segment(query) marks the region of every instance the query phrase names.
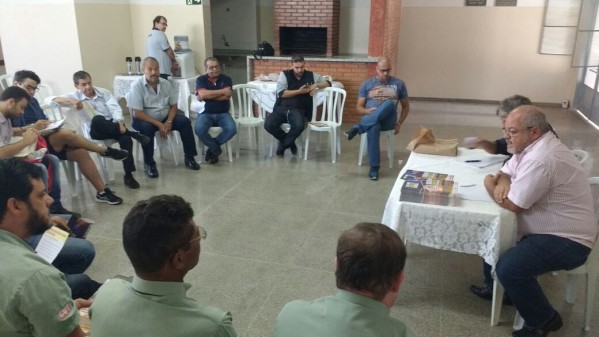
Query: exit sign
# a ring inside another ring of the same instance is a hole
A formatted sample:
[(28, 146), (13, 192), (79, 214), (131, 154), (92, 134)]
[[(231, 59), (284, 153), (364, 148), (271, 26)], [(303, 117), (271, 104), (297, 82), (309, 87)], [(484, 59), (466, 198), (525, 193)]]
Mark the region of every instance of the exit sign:
[(201, 0), (186, 0), (186, 4), (189, 5), (201, 5)]

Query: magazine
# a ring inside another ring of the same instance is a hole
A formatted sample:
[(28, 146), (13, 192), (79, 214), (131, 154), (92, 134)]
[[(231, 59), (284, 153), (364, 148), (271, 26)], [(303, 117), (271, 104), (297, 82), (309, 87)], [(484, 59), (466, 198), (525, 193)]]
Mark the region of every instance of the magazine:
[(454, 194), (457, 189), (457, 184), (453, 179), (453, 175), (422, 171), (408, 170), (402, 177), (405, 181), (402, 187), (400, 197), (400, 201), (450, 206), (454, 204)]

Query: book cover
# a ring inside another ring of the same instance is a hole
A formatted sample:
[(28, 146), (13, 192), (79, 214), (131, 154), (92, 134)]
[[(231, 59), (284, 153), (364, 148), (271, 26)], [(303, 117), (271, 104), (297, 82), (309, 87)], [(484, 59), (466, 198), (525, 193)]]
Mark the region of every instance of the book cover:
[(451, 181), (455, 180), (453, 175), (432, 172), (424, 171), (412, 170), (408, 170), (402, 175), (401, 179), (405, 180), (416, 181), (429, 179), (440, 180), (446, 180)]
[(454, 195), (457, 185), (454, 181), (450, 180), (436, 179), (408, 179), (404, 183), (401, 190), (400, 201), (450, 206), (454, 204)]

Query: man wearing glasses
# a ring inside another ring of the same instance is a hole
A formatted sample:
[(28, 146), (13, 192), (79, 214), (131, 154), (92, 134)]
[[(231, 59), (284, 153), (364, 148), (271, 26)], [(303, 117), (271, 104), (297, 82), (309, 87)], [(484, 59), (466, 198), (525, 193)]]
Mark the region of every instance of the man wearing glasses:
[(167, 20), (164, 16), (159, 15), (154, 18), (153, 23), (153, 27), (147, 38), (146, 45), (147, 56), (153, 57), (158, 60), (160, 69), (160, 77), (167, 79), (169, 75), (175, 73), (179, 66), (176, 60), (174, 52), (169, 43), (166, 34), (164, 33), (167, 27), (168, 27)]
[(598, 230), (590, 187), (582, 167), (571, 151), (553, 134), (544, 114), (536, 106), (526, 105), (515, 109), (507, 117), (504, 125), (508, 151), (514, 155), (497, 174), (487, 176), (484, 181), (487, 191), (499, 206), (515, 213), (517, 217), (519, 241), (516, 245), (500, 256), (496, 268), (497, 277), (525, 322), (524, 327), (512, 333), (513, 337), (544, 336), (561, 328), (563, 323), (559, 314), (550, 304), (537, 280), (538, 276), (552, 271), (573, 269), (584, 264), (595, 242)]
[[(279, 143), (276, 153), (277, 157), (283, 157), (286, 149), (290, 149), (293, 155), (296, 155), (298, 150), (295, 141), (301, 134), (305, 127), (306, 120), (312, 120), (312, 109), (313, 101), (311, 97), (315, 95), (316, 90), (331, 86), (330, 81), (325, 80), (325, 78), (313, 72), (305, 70), (305, 61), (303, 57), (295, 55), (292, 59), (292, 69), (282, 71), (279, 76), (277, 83), (277, 99), (273, 108), (273, 112), (269, 115), (265, 121), (265, 129), (277, 139)], [(280, 128), (283, 123), (290, 123), (290, 129), (287, 134)]]
[(194, 212), (189, 203), (179, 196), (171, 195), (159, 195), (137, 203), (125, 217), (123, 225), (123, 243), (125, 251), (131, 262), (136, 273), (131, 283), (120, 279), (112, 279), (100, 288), (90, 309), (90, 314), (94, 336), (207, 336), (224, 337), (237, 336), (230, 313), (197, 301), (185, 295), (190, 286), (182, 282), (185, 275), (198, 264), (201, 247), (201, 241), (207, 237), (204, 229), (196, 225), (193, 219)]
[[(407, 117), (410, 109), (409, 100), (406, 86), (403, 81), (390, 75), (391, 67), (389, 59), (383, 56), (379, 60), (376, 67), (376, 76), (370, 78), (363, 82), (359, 90), (358, 99), (356, 109), (359, 114), (363, 115), (361, 122), (356, 124), (344, 133), (350, 141), (358, 134), (367, 133), (367, 148), (370, 168), (369, 175), (370, 180), (378, 180), (379, 176), (380, 160), (380, 149), (379, 140), (381, 131), (394, 130), (395, 134), (399, 133), (401, 126)], [(397, 106), (399, 102), (402, 108), (399, 120), (397, 120)]]

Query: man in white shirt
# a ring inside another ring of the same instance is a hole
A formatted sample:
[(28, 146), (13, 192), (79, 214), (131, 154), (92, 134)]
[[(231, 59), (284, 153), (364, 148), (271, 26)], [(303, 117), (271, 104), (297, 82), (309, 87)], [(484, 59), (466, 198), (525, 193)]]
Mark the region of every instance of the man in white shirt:
[(538, 276), (552, 271), (573, 269), (584, 264), (596, 240), (598, 227), (594, 212), (592, 196), (586, 175), (570, 150), (553, 134), (544, 114), (536, 106), (526, 105), (515, 109), (506, 118), (504, 132), (508, 150), (513, 156), (496, 175), (490, 175), (485, 178), (485, 187), (498, 205), (517, 214), (519, 240), (517, 244), (501, 256), (496, 267), (497, 276), (514, 305), (525, 321), (524, 328), (513, 332), (513, 337), (525, 337), (544, 336), (561, 328), (563, 324), (560, 314), (551, 306), (537, 280)]
[(148, 136), (143, 135), (138, 132), (128, 130), (124, 124), (122, 109), (113, 95), (107, 90), (103, 88), (93, 86), (90, 74), (84, 71), (78, 71), (73, 76), (73, 83), (78, 90), (52, 99), (55, 102), (63, 104), (73, 104), (78, 110), (85, 109), (89, 113), (94, 115), (91, 120), (90, 129), (90, 135), (92, 139), (100, 140), (113, 139), (118, 141), (121, 149), (128, 151), (129, 155), (123, 161), (123, 165), (125, 174), (124, 181), (125, 185), (132, 189), (136, 189), (140, 187), (139, 183), (134, 179), (132, 172), (136, 171), (132, 150), (133, 144), (131, 138), (135, 139), (143, 145), (148, 144), (150, 140)]
[(168, 28), (167, 19), (163, 16), (158, 15), (153, 19), (153, 27), (147, 38), (146, 47), (147, 56), (153, 57), (158, 60), (160, 69), (160, 77), (167, 79), (169, 75), (175, 73), (179, 66), (176, 60), (174, 52), (169, 43), (165, 33), (167, 26)]

